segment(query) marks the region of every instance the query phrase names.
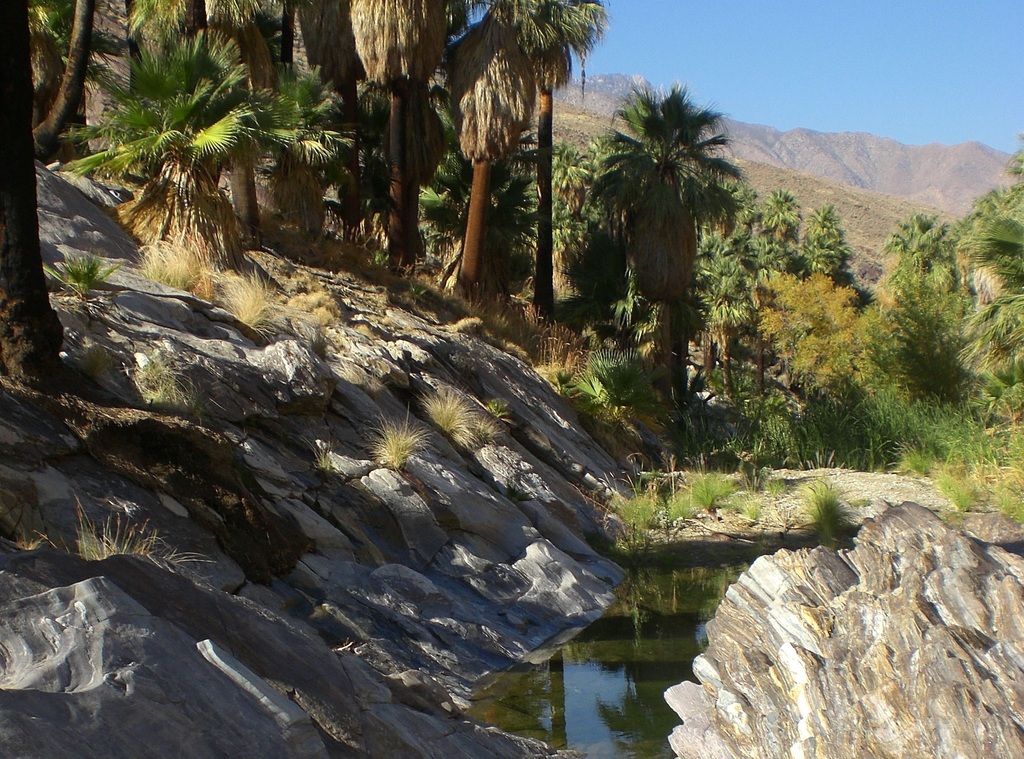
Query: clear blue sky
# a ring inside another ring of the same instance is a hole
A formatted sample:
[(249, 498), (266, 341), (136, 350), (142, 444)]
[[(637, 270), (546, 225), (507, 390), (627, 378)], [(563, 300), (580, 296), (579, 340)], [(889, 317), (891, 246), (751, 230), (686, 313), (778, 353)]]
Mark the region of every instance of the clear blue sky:
[(1024, 0), (798, 0), (783, 3), (760, 0), (720, 0), (716, 3), (691, 0), (604, 0), (610, 16), (609, 32), (587, 61), (587, 74), (641, 74), (659, 88), (678, 82), (688, 85), (699, 104), (712, 104), (733, 119), (785, 129), (804, 127), (820, 131), (865, 131), (911, 144), (954, 143), (976, 140), (1009, 153), (1018, 150), (1017, 134), (1024, 133)]

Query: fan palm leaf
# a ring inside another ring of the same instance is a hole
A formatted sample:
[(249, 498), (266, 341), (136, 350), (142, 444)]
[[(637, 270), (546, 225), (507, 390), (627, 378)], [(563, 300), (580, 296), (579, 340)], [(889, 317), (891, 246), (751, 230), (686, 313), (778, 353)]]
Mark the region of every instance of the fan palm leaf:
[(248, 75), (234, 43), (202, 34), (159, 55), (146, 52), (132, 64), (131, 85), (111, 85), (110, 92), (115, 104), (102, 123), (85, 131), (86, 136), (102, 140), (110, 147), (71, 165), (78, 172), (98, 170), (117, 175), (144, 178), (144, 188), (137, 198), (118, 209), (125, 223), (145, 244), (168, 238), (190, 244), (225, 264), (237, 263), (240, 247), (239, 230), (228, 200), (218, 186), (222, 167), (258, 143), (284, 141), (289, 135), (288, 127), (281, 123), (281, 106), (266, 93), (251, 93), (244, 85)]

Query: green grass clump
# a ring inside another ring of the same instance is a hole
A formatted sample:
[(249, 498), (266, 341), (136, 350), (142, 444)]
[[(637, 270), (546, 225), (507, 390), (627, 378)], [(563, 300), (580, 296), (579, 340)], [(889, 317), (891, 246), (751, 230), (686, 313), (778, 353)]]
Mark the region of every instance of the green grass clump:
[(325, 441), (318, 439), (312, 443), (311, 448), (313, 459), (314, 468), (323, 476), (328, 476), (334, 473), (336, 469), (333, 459), (334, 452), (331, 444)]
[(403, 469), (413, 455), (425, 449), (428, 435), (425, 429), (408, 418), (400, 422), (384, 420), (371, 432), (370, 452), (376, 462), (381, 466), (399, 471)]
[(115, 272), (120, 268), (120, 264), (107, 265), (101, 257), (91, 253), (87, 253), (76, 256), (68, 256), (63, 262), (57, 263), (55, 267), (44, 266), (46, 272), (53, 277), (66, 289), (83, 299), (88, 297), (89, 292), (104, 282)]
[(698, 472), (692, 476), (687, 488), (687, 492), (691, 503), (696, 508), (711, 511), (724, 505), (725, 501), (736, 492), (736, 484), (724, 474), (717, 472)]
[(76, 365), (88, 376), (95, 380), (113, 367), (114, 361), (110, 351), (100, 344), (89, 341), (83, 347), (77, 358)]
[(935, 477), (935, 484), (937, 488), (952, 504), (956, 510), (962, 513), (967, 511), (980, 500), (981, 493), (976, 484), (961, 470), (953, 468), (946, 468)]
[(178, 371), (159, 353), (140, 358), (133, 376), (134, 382), (142, 400), (149, 406), (174, 410), (194, 409), (198, 403), (195, 393), (183, 379)]
[(840, 491), (832, 484), (822, 479), (807, 486), (803, 495), (803, 509), (807, 524), (818, 536), (820, 543), (824, 546), (832, 548), (836, 547), (841, 539), (853, 531), (854, 523), (847, 507), (842, 500)]
[(936, 462), (933, 456), (917, 447), (912, 446), (904, 449), (897, 464), (897, 470), (922, 476), (927, 476), (932, 470)]

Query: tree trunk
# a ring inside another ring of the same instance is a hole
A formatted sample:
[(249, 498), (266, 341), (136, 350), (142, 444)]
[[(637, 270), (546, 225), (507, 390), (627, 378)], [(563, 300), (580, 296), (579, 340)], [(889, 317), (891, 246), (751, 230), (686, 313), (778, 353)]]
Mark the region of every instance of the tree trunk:
[(135, 0), (124, 0), (125, 10), (129, 28), (126, 37), (130, 60), (137, 61), (141, 59), (141, 50), (137, 40), (134, 35), (130, 30), (132, 11)]
[(682, 407), (684, 403), (688, 402), (690, 398), (688, 372), (690, 360), (690, 337), (687, 333), (688, 329), (684, 326), (681, 332), (679, 340), (679, 358), (680, 370), (675, 378), (674, 385), (674, 391), (678, 405)]
[(38, 160), (47, 160), (56, 150), (60, 134), (78, 111), (83, 95), (85, 76), (91, 48), (91, 40), (96, 0), (76, 0), (67, 64), (56, 99), (47, 116), (33, 131), (34, 155)]
[(406, 97), (408, 90), (408, 78), (402, 77), (392, 82), (392, 94), (389, 127), (390, 192), (391, 206), (388, 228), (388, 250), (390, 267), (397, 272), (411, 265), (408, 246), (406, 225), (408, 220), (406, 202), (408, 197), (406, 186), (408, 179), (406, 172), (407, 167), (404, 130)]
[(714, 341), (710, 334), (706, 334), (704, 344), (704, 369), (705, 381), (709, 384), (716, 362), (715, 350), (716, 346)]
[(541, 316), (549, 319), (554, 313), (553, 264), (552, 181), (553, 165), (553, 98), (551, 90), (541, 90), (538, 126), (538, 157), (537, 174), (538, 196), (538, 231), (534, 288), (534, 305)]
[(283, 4), (281, 26), (282, 30), (281, 43), (281, 63), (287, 66), (292, 66), (294, 57), (295, 12), (295, 7), (293, 3), (287, 0)]
[(206, 30), (208, 26), (208, 20), (206, 4), (206, 0), (186, 0), (185, 27), (184, 32), (187, 37), (192, 38), (201, 32)]
[(243, 244), (250, 249), (260, 248), (261, 242), (261, 227), (253, 162), (250, 158), (239, 159), (233, 164), (229, 173), (229, 183), (233, 208), (241, 223)]
[(662, 365), (665, 370), (656, 381), (656, 385), (666, 400), (672, 399), (678, 365), (678, 357), (674, 348), (672, 337), (672, 326), (671, 309), (668, 302), (661, 302), (659, 311), (658, 351)]
[(734, 395), (731, 367), (731, 338), (725, 336), (722, 341), (722, 356), (723, 376), (726, 396), (731, 400)]
[(463, 249), (462, 264), (459, 276), (459, 289), (465, 297), (472, 298), (479, 296), (482, 272), (484, 235), (486, 226), (486, 214), (489, 205), (491, 162), (487, 160), (475, 160), (473, 164), (473, 178), (467, 223)]
[(60, 370), (59, 352), (63, 338), (62, 326), (49, 303), (42, 266), (39, 241), (32, 131), (32, 80), (29, 52), (27, 3), (16, 1), (0, 4), (0, 38), (5, 42), (0, 48), (0, 165), (3, 169), (0, 173), (0, 373), (23, 380), (52, 379)]
[(361, 172), (360, 163), (359, 112), (358, 84), (355, 76), (350, 76), (342, 86), (343, 116), (345, 131), (351, 138), (352, 143), (347, 162), (347, 167), (350, 177), (350, 183), (344, 188), (343, 207), (343, 217), (344, 235), (347, 240), (355, 241), (362, 224), (362, 211), (360, 193)]

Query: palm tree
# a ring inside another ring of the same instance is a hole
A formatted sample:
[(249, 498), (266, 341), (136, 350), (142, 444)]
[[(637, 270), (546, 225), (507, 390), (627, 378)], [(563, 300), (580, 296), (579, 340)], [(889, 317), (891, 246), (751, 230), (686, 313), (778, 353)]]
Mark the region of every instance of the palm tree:
[(607, 24), (605, 9), (599, 0), (532, 0), (519, 9), (515, 20), (519, 42), (532, 61), (539, 94), (537, 183), (538, 187), (538, 231), (536, 269), (534, 284), (534, 304), (541, 315), (549, 317), (554, 310), (552, 204), (553, 138), (553, 91), (567, 84), (571, 77), (573, 54), (583, 60), (601, 37)]
[(137, 198), (117, 210), (123, 222), (143, 243), (170, 238), (228, 266), (241, 267), (241, 232), (230, 202), (218, 185), (223, 167), (261, 142), (285, 144), (293, 139), (280, 105), (265, 94), (251, 93), (245, 85), (248, 74), (234, 43), (210, 38), (202, 33), (161, 55), (145, 51), (132, 65), (131, 86), (113, 85), (109, 90), (114, 103), (101, 124), (87, 131), (88, 136), (104, 140), (111, 147), (74, 163), (71, 167), (83, 173), (97, 169), (123, 176), (142, 176), (148, 178)]
[(838, 213), (833, 205), (827, 204), (812, 213), (806, 224), (801, 249), (804, 267), (808, 273), (823, 273), (841, 286), (848, 286), (853, 283), (847, 267), (851, 251), (845, 240), (845, 236)]
[(772, 192), (764, 202), (760, 211), (762, 229), (774, 240), (781, 245), (795, 245), (798, 239), (801, 220), (800, 208), (794, 195), (787, 190), (780, 189)]
[(63, 338), (62, 327), (48, 300), (39, 244), (32, 131), (33, 92), (27, 7), (26, 2), (7, 2), (0, 7), (0, 38), (5, 42), (0, 51), (0, 147), (0, 255), (0, 374), (22, 379), (53, 378), (60, 368), (59, 352)]
[(899, 223), (896, 230), (884, 242), (884, 251), (896, 259), (895, 265), (887, 279), (886, 288), (895, 295), (901, 287), (911, 286), (918, 280), (923, 280), (930, 286), (942, 292), (951, 292), (957, 284), (958, 274), (954, 241), (951, 235), (949, 225), (941, 222), (936, 215), (914, 214)]
[(318, 0), (299, 7), (299, 18), (309, 62), (319, 68), (322, 79), (340, 95), (343, 105), (342, 130), (353, 143), (347, 154), (347, 170), (350, 180), (343, 189), (343, 228), (345, 236), (350, 239), (354, 238), (361, 224), (360, 185), (361, 180), (358, 82), (366, 77), (357, 53), (351, 18), (351, 0)]
[(472, 297), (481, 295), (481, 286), (491, 284), (483, 281), (483, 247), (492, 162), (508, 156), (518, 147), (520, 136), (531, 120), (535, 93), (535, 83), (531, 63), (518, 41), (510, 14), (498, 3), (459, 41), (451, 56), (449, 79), (462, 153), (473, 165), (473, 184), (458, 282), (463, 293)]
[(338, 158), (345, 147), (351, 148), (351, 144), (338, 132), (331, 128), (336, 122), (337, 103), (326, 91), (316, 70), (301, 75), (287, 70), (279, 77), (279, 95), (287, 117), (286, 130), (294, 133), (294, 138), (277, 149), (276, 164), (270, 175), (270, 185), (277, 209), (286, 216), (295, 218), (304, 232), (310, 235), (320, 234), (324, 218), (324, 193), (328, 186), (342, 181), (344, 169), (340, 169)]
[(57, 148), (59, 136), (77, 112), (82, 100), (87, 69), (90, 55), (96, 0), (77, 0), (72, 23), (67, 63), (53, 103), (47, 114), (33, 129), (34, 151), (35, 157), (40, 160), (47, 160)]
[[(536, 201), (531, 166), (513, 156), (492, 164), (488, 216), (483, 245), (485, 266), (491, 267), (484, 280), (495, 283), (500, 291), (510, 279), (513, 269), (523, 276), (528, 270), (522, 264), (530, 260), (533, 249)], [(459, 262), (461, 242), (467, 225), (473, 178), (473, 165), (460, 154), (453, 125), (449, 137), (450, 150), (446, 154), (431, 183), (420, 195), (428, 250), (440, 258), (452, 262), (442, 281), (447, 281)]]
[(733, 342), (743, 329), (752, 325), (757, 313), (752, 295), (754, 289), (742, 252), (742, 248), (737, 248), (719, 234), (713, 233), (703, 241), (698, 280), (700, 284), (700, 294), (705, 313), (706, 327), (711, 337), (721, 350), (723, 373), (726, 394), (731, 397), (734, 390), (731, 371)]
[(391, 92), (391, 112), (389, 126), (389, 157), (391, 168), (391, 192), (392, 210), (388, 227), (389, 260), (393, 268), (405, 268), (412, 264), (419, 237), (416, 222), (417, 194), (414, 189), (420, 179), (407, 173), (408, 123), (407, 107), (411, 90), (424, 90), (440, 63), (445, 48), (448, 19), (445, 0), (351, 0), (351, 19), (356, 48), (368, 78), (389, 87)]
[(982, 224), (980, 230), (971, 242), (970, 251), (975, 268), (988, 274), (995, 283), (995, 290), (972, 317), (969, 326), (972, 338), (971, 354), (989, 367), (1020, 357), (1024, 343), (1024, 223), (1018, 218), (1003, 216), (993, 218)]
[[(664, 97), (648, 89), (635, 90), (615, 116), (624, 122), (627, 132), (616, 131), (611, 138), (610, 154), (605, 158), (596, 188), (625, 237), (627, 252), (641, 292), (651, 301), (666, 303), (683, 297), (689, 288), (698, 242), (698, 226), (728, 219), (736, 209), (734, 200), (724, 183), (742, 176), (740, 170), (720, 154), (729, 141), (721, 131), (721, 113), (694, 105), (686, 89), (677, 85)], [(663, 307), (660, 341), (663, 360), (670, 366), (673, 385), (679, 391), (685, 379), (680, 357), (672, 350), (671, 309)]]

